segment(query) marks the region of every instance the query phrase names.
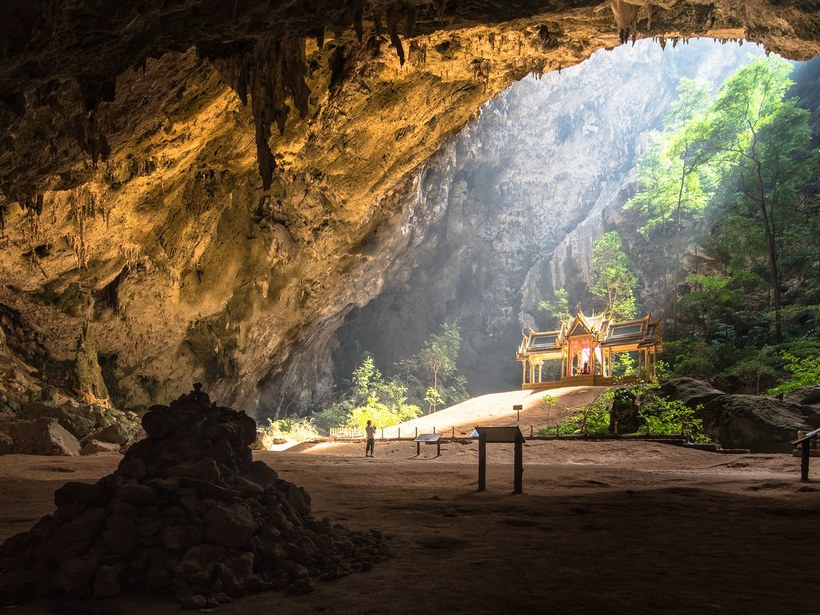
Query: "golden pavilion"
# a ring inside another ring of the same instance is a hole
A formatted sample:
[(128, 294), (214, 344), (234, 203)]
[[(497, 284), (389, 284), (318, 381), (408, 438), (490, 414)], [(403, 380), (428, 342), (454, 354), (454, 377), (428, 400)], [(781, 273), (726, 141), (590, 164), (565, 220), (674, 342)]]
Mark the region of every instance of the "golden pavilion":
[[(516, 360), (522, 363), (522, 389), (547, 389), (568, 386), (606, 386), (615, 383), (612, 374), (614, 357), (622, 352), (637, 356), (637, 373), (642, 377), (652, 378), (655, 374), (657, 354), (663, 351), (660, 317), (653, 320), (651, 312), (642, 318), (614, 323), (605, 313), (589, 316), (584, 315), (579, 309), (573, 319), (562, 322), (560, 330), (541, 332), (532, 331), (524, 336), (516, 354)], [(558, 380), (542, 380), (542, 372), (545, 362), (561, 360), (560, 376)], [(621, 381), (636, 381), (639, 376), (622, 377)]]

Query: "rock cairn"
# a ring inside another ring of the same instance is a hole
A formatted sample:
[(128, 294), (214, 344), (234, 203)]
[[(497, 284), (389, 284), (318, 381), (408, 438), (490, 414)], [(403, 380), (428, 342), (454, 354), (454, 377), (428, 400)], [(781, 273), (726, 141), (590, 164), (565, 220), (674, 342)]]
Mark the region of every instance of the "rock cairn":
[(256, 422), (242, 412), (215, 406), (197, 383), (192, 392), (165, 406), (153, 406), (141, 421), (148, 437), (130, 447), (116, 471), (93, 484), (69, 482), (55, 492), (56, 513), (43, 517), (30, 531), (14, 536), (0, 546), (0, 595), (4, 604), (18, 603), (43, 594), (103, 598), (126, 592), (147, 592), (173, 595), (187, 608), (209, 608), (251, 592), (279, 589), (301, 592), (311, 591), (313, 579), (334, 579), (367, 568), (387, 554), (379, 532), (357, 533), (310, 515), (310, 495), (302, 488), (278, 478), (277, 473), (262, 461), (253, 461), (250, 446), (256, 439)]

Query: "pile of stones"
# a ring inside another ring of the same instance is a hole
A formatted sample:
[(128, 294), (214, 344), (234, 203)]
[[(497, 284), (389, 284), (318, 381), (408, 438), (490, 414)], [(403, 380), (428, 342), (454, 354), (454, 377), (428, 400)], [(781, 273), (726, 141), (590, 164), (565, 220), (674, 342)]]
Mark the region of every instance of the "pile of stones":
[(104, 598), (121, 594), (146, 592), (173, 595), (187, 608), (211, 608), (244, 594), (275, 589), (310, 592), (313, 581), (337, 578), (358, 570), (366, 570), (387, 554), (379, 531), (353, 532), (311, 516), (308, 492), (280, 478), (266, 463), (253, 460), (250, 446), (256, 439), (256, 422), (242, 412), (215, 406), (197, 383), (192, 392), (165, 406), (152, 406), (141, 421), (147, 437), (129, 447), (117, 470), (94, 484), (69, 482), (55, 492), (56, 513), (42, 518), (30, 531), (14, 536), (0, 546), (0, 595), (4, 604), (15, 604), (41, 595)]

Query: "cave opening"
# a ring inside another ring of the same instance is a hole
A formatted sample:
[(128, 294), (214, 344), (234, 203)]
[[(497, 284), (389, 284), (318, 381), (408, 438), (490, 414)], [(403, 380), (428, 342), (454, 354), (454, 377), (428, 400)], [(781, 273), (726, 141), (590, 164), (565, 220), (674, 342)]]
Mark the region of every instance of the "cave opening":
[[(416, 249), (392, 270), (382, 292), (364, 307), (351, 309), (339, 331), (333, 359), (334, 380), (347, 386), (355, 368), (368, 352), (386, 375), (394, 375), (401, 360), (418, 352), (425, 340), (445, 323), (457, 323), (463, 338), (457, 366), (466, 379), (470, 396), (515, 389), (521, 377), (513, 356), (523, 331), (551, 328), (548, 314), (538, 304), (559, 289), (566, 289), (572, 309), (581, 304), (586, 311), (604, 309), (601, 299), (589, 293), (593, 243), (607, 231), (618, 230), (631, 248), (647, 250), (623, 205), (635, 191), (635, 167), (655, 131), (660, 130), (675, 101), (681, 78), (702, 81), (714, 92), (731, 75), (765, 51), (756, 45), (699, 38), (680, 45), (661, 45), (651, 39), (596, 52), (587, 61), (567, 69), (524, 78), (485, 104), (479, 116), (435, 156), (423, 178), (414, 208), (432, 210)], [(669, 310), (669, 290), (647, 258), (639, 283), (639, 303), (643, 312)]]

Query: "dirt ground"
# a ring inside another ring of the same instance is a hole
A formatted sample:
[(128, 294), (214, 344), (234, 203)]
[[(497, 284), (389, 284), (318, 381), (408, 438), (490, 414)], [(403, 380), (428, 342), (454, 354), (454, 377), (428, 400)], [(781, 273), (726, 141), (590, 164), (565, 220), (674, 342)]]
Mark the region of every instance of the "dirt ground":
[[(445, 443), (438, 459), (433, 446), (425, 446), (417, 458), (413, 442), (376, 442), (376, 458), (364, 458), (362, 443), (305, 444), (286, 452), (257, 454), (284, 478), (305, 487), (313, 497), (313, 513), (358, 530), (381, 529), (393, 555), (369, 572), (317, 585), (314, 592), (303, 596), (274, 592), (247, 597), (218, 609), (226, 615), (256, 612), (285, 614), (438, 613), (820, 613), (820, 601), (816, 598), (820, 497), (820, 481), (799, 482), (799, 460), (788, 455), (722, 455), (649, 442), (608, 442), (528, 441), (524, 449), (524, 495), (512, 495), (512, 446), (488, 445), (489, 461), (486, 492), (477, 492), (477, 443)], [(0, 540), (26, 528), (53, 509), (52, 491), (66, 480), (94, 480), (115, 468), (119, 455), (55, 458), (11, 455), (0, 457)], [(119, 598), (83, 606), (41, 602), (12, 609), (13, 613), (86, 612), (129, 615), (151, 611), (154, 615), (179, 612), (175, 602), (143, 597)]]

